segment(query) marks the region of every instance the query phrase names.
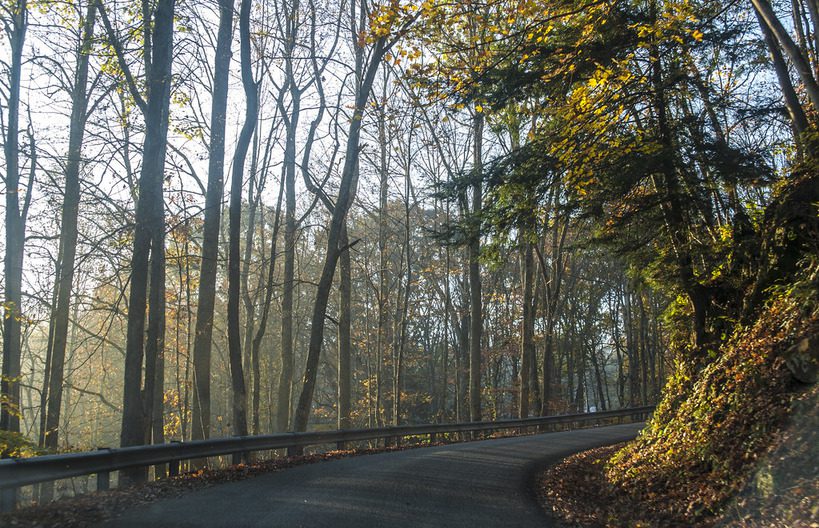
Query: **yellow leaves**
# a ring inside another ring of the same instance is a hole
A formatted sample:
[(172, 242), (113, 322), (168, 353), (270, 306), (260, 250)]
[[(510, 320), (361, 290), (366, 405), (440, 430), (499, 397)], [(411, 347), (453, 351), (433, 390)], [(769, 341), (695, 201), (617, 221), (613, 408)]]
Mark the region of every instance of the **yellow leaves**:
[(638, 24), (634, 24), (630, 27), (636, 30), (638, 37), (642, 39), (651, 35), (654, 34), (654, 30), (653, 26), (643, 23)]
[[(366, 42), (373, 42), (378, 39), (387, 37), (406, 20), (415, 16), (418, 9), (414, 4), (401, 4), (397, 0), (393, 0), (388, 4), (379, 5), (371, 11), (369, 18), (369, 33), (363, 37)], [(425, 8), (431, 9), (435, 6), (430, 2), (424, 2), (421, 7), (422, 13)], [(361, 42), (361, 35), (359, 39)]]
[(479, 104), (478, 103), (475, 107), (475, 111), (480, 114), (481, 113), (483, 113), (483, 106)]
[(639, 23), (629, 26), (637, 35), (640, 40), (638, 45), (643, 48), (648, 48), (658, 42), (673, 42), (683, 46), (690, 38), (697, 42), (702, 42), (704, 35), (696, 26), (701, 22), (693, 14), (692, 6), (686, 1), (666, 2), (654, 23)]

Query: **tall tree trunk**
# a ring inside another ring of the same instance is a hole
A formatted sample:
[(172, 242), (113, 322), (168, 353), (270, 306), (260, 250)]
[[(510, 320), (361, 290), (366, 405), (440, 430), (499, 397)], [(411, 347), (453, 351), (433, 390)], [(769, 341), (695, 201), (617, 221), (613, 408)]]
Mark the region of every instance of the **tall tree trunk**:
[[(276, 431), (285, 431), (289, 429), (294, 362), (293, 337), (293, 304), (295, 284), (295, 248), (296, 230), (295, 207), (295, 183), (294, 176), (290, 176), (289, 171), (285, 172), (285, 215), (283, 296), (281, 311), (281, 365), (278, 389)], [(291, 140), (288, 132), (288, 140), (285, 155), (287, 161), (290, 150)]]
[[(152, 210), (152, 220), (150, 268), (148, 329), (146, 337), (145, 354), (145, 380), (143, 396), (143, 410), (145, 433), (145, 443), (164, 443), (163, 405), (164, 383), (164, 349), (166, 318), (166, 308), (165, 281), (166, 275), (164, 201), (164, 194), (160, 191), (160, 199), (154, 202)], [(159, 183), (161, 189), (164, 176)]]
[(555, 377), (554, 356), (555, 327), (558, 319), (557, 313), (561, 302), (564, 266), (563, 249), (568, 231), (570, 219), (566, 219), (561, 227), (559, 220), (559, 194), (553, 189), (550, 199), (551, 212), (554, 216), (551, 232), (546, 234), (551, 236), (551, 244), (547, 237), (545, 243), (551, 245), (551, 256), (548, 265), (541, 249), (536, 247), (537, 253), (544, 282), (545, 343), (543, 361), (543, 379), (540, 414), (545, 417), (551, 413), (550, 407), (552, 396), (552, 384)]
[(49, 322), (49, 331), (47, 343), (43, 374), (43, 382), (40, 395), (38, 446), (45, 447), (45, 437), (47, 432), (46, 425), (49, 386), (51, 379), (50, 375), (52, 358), (51, 357), (54, 347), (53, 343), (55, 328), (55, 314), (60, 281), (61, 258), (59, 254), (55, 262), (55, 279), (52, 290), (51, 304), (52, 316)]
[(224, 181), (225, 137), (229, 74), (230, 70), (234, 0), (219, 0), (219, 22), (214, 67), (214, 84), (211, 114), (208, 177), (204, 218), (202, 250), (193, 354), (194, 370), (194, 382), (191, 439), (209, 439), (211, 430), (211, 393), (210, 388), (212, 340), (221, 215)]
[[(651, 69), (652, 101), (656, 115), (658, 139), (664, 150), (660, 162), (661, 178), (655, 178), (655, 184), (664, 197), (661, 208), (667, 232), (673, 250), (681, 285), (691, 302), (694, 318), (694, 331), (697, 347), (703, 351), (709, 339), (707, 328), (708, 313), (711, 302), (710, 293), (697, 279), (687, 233), (690, 221), (681, 201), (682, 191), (681, 184), (673, 155), (674, 143), (668, 117), (668, 108), (663, 81), (662, 63), (657, 43), (652, 43), (649, 52), (652, 59)], [(656, 18), (656, 2), (651, 2), (652, 18)], [(752, 0), (755, 5), (766, 0)]]
[(286, 82), (289, 86), (292, 107), (289, 117), (282, 106), (282, 114), (285, 120), (286, 134), (284, 158), (285, 198), (284, 277), (281, 326), (281, 367), (278, 387), (277, 418), (277, 431), (285, 431), (289, 429), (292, 409), (293, 377), (295, 359), (293, 335), (293, 314), (295, 287), (295, 249), (297, 231), (295, 182), (296, 174), (296, 143), (300, 114), (301, 92), (296, 84), (293, 62), (293, 57), (298, 27), (296, 20), (296, 13), (299, 5), (296, 1), (292, 7), (292, 15), (286, 23), (286, 35), (288, 46), (285, 59), (286, 69)]
[[(20, 432), (20, 392), (19, 379), (21, 372), (22, 275), (24, 248), (26, 205), (21, 209), (20, 197), (19, 136), (19, 116), (22, 61), (22, 54), (28, 23), (28, 8), (26, 0), (17, 0), (9, 25), (11, 30), (8, 36), (11, 50), (11, 60), (8, 90), (7, 127), (4, 148), (6, 166), (5, 197), (6, 203), (5, 248), (4, 271), (5, 277), (3, 351), (2, 377), (0, 377), (0, 429), (15, 432)], [(33, 182), (29, 181), (29, 196)]]
[(530, 370), (532, 366), (532, 356), (534, 356), (534, 315), (533, 292), (534, 266), (534, 253), (532, 243), (527, 239), (529, 232), (522, 235), (524, 259), (523, 257), (523, 311), (520, 374), (520, 393), (519, 414), (520, 418), (527, 418), (529, 414), (530, 384)]
[(338, 429), (348, 429), (352, 427), (351, 414), (351, 299), (352, 294), (351, 275), (351, 261), (349, 247), (349, 240), (346, 219), (341, 230), (339, 242), (341, 252), (339, 265), (340, 271), (339, 294), (338, 354), (338, 406), (337, 425)]
[(754, 9), (759, 24), (762, 31), (764, 40), (769, 51), (776, 76), (782, 92), (785, 105), (789, 115), (797, 144), (802, 144), (801, 136), (807, 129), (809, 125), (806, 115), (793, 86), (787, 64), (777, 43), (776, 38), (758, 10)]
[[(810, 15), (810, 21), (813, 27), (813, 59), (818, 62), (814, 64), (814, 70), (819, 69), (819, 60), (816, 55), (819, 54), (819, 2), (816, 0), (806, 0), (807, 8)], [(818, 71), (816, 75), (819, 75)]]
[[(445, 255), (444, 261), (445, 265), (444, 279), (445, 283), (443, 317), (444, 321), (443, 338), (443, 346), (441, 366), (441, 399), (442, 403), (440, 417), (440, 421), (444, 421), (447, 416), (448, 390), (449, 390), (448, 382), (450, 343), (451, 343), (450, 316), (452, 309), (451, 295), (450, 276), (451, 257), (449, 245), (444, 249)], [(449, 211), (449, 207), (447, 203), (446, 215), (448, 223)]]
[(777, 16), (768, 0), (750, 0), (756, 11), (771, 31), (790, 59), (805, 88), (807, 94), (816, 111), (819, 107), (819, 88), (808, 60), (794, 41), (787, 30)]
[[(403, 383), (404, 360), (408, 336), (407, 336), (409, 320), (409, 301), (412, 294), (412, 258), (410, 217), (411, 207), (410, 198), (414, 193), (411, 182), (410, 171), (410, 161), (406, 162), (404, 180), (405, 184), (404, 193), (405, 202), (404, 213), (404, 245), (403, 250), (406, 263), (406, 274), (402, 305), (399, 320), (397, 347), (394, 366), (394, 390), (393, 425), (399, 425), (401, 412), (401, 394)], [(412, 138), (412, 129), (410, 129), (408, 148), (411, 148)], [(430, 397), (434, 397), (434, 393), (430, 393)]]
[(70, 308), (78, 234), (78, 216), (81, 186), (79, 176), (88, 102), (87, 85), (89, 60), (96, 17), (96, 1), (90, 1), (82, 25), (82, 34), (77, 53), (77, 63), (72, 94), (72, 111), (70, 124), (68, 152), (65, 173), (65, 188), (61, 219), (59, 262), (56, 303), (53, 316), (54, 326), (53, 346), (49, 371), (48, 406), (45, 426), (44, 445), (55, 450), (59, 443), (59, 426), (62, 401), (64, 366), (67, 345)]
[(389, 309), (389, 287), (388, 283), (386, 243), (387, 229), (388, 183), (386, 121), (385, 109), (386, 101), (386, 85), (384, 85), (377, 109), (377, 122), (379, 153), (379, 193), (378, 238), (379, 277), (378, 290), (378, 323), (376, 343), (377, 347), (376, 384), (376, 412), (378, 426), (384, 426), (382, 406), (384, 357), (387, 344), (391, 341), (387, 321)]
[(609, 304), (612, 315), (612, 333), (617, 364), (617, 386), (618, 406), (622, 408), (626, 405), (625, 392), (625, 386), (626, 384), (624, 366), (624, 361), (620, 331), (620, 308), (622, 300), (622, 292), (619, 284), (613, 293), (614, 299), (614, 304), (613, 308)]
[[(456, 351), (456, 393), (457, 397), (456, 406), (456, 422), (467, 421), (469, 416), (468, 392), (469, 386), (469, 339), (470, 319), (468, 303), (464, 289), (468, 290), (468, 278), (466, 278), (464, 287), (461, 292), (462, 298), (462, 302), (467, 304), (460, 309), (460, 326), (458, 329), (458, 347)], [(468, 277), (468, 269), (464, 273), (465, 277)], [(468, 268), (468, 261), (465, 266)]]
[(473, 173), (475, 180), (473, 184), (471, 212), (474, 224), (469, 247), (470, 305), (470, 324), (469, 385), (470, 421), (481, 421), (481, 341), (483, 321), (482, 314), (482, 301), (480, 267), (479, 259), (480, 255), (480, 217), (482, 205), (482, 168), (484, 115), (477, 112), (473, 119)]
[(603, 378), (605, 374), (604, 367), (601, 369), (600, 360), (595, 347), (591, 346), (589, 350), (590, 357), (592, 361), (594, 371), (596, 391), (597, 395), (598, 411), (607, 411), (606, 392), (603, 385), (604, 385)]
[[(257, 217), (257, 210), (260, 203), (264, 182), (259, 179), (257, 183), (257, 171), (259, 144), (258, 129), (258, 122), (254, 129), (254, 135), (252, 139), (252, 148), (247, 196), (248, 207), (247, 220), (244, 237), (245, 245), (241, 262), (240, 279), (240, 290), (242, 301), (245, 311), (243, 343), (242, 348), (244, 356), (243, 361), (246, 387), (251, 387), (251, 393), (258, 389), (252, 343), (256, 319), (256, 305), (259, 289), (252, 295), (249, 283), (250, 269), (253, 254)], [(262, 262), (259, 276), (264, 277), (264, 263)], [(262, 220), (260, 226), (263, 232), (264, 225)], [(264, 247), (260, 250), (264, 254)], [(258, 193), (254, 194), (258, 187)], [(255, 395), (251, 394), (251, 400)]]
[[(134, 246), (131, 262), (131, 286), (129, 298), (124, 377), (123, 414), (120, 438), (122, 447), (144, 444), (151, 422), (146, 413), (152, 411), (156, 371), (156, 357), (164, 329), (164, 314), (156, 313), (164, 308), (164, 210), (163, 189), (173, 51), (173, 32), (174, 0), (158, 0), (152, 23), (150, 17), (145, 20), (146, 34), (151, 36), (150, 64), (146, 69), (148, 98), (144, 107), (145, 127), (146, 131), (143, 149), (143, 162), (139, 183), (139, 193), (135, 221)], [(148, 344), (144, 343), (149, 273), (151, 278), (151, 300), (162, 301), (150, 306)], [(147, 478), (147, 469), (135, 469), (122, 472), (124, 481), (139, 481)], [(145, 393), (141, 387), (143, 357), (145, 358)]]
[[(275, 276), (275, 267), (277, 260), (278, 235), (280, 228), (281, 208), (284, 191), (284, 179), (282, 177), (279, 188), (273, 230), (271, 236), (270, 260), (265, 288), (265, 297), (263, 302), (261, 315), (258, 327), (252, 343), (253, 350), (252, 354), (253, 360), (254, 378), (258, 379), (260, 375), (260, 362), (261, 342), (266, 332), (268, 319), (273, 296)], [(252, 407), (254, 434), (258, 434), (259, 425), (259, 411), (260, 401), (259, 390), (254, 388)]]
[[(306, 431), (311, 409), (324, 333), (327, 306), (340, 253), (339, 238), (348, 211), (355, 196), (357, 184), (357, 172), (361, 126), (363, 116), (380, 62), (388, 49), (384, 38), (380, 38), (375, 44), (370, 56), (369, 64), (363, 72), (362, 80), (356, 91), (355, 109), (349, 125), (345, 157), (338, 194), (331, 220), (327, 241), (326, 257), (318, 284), (311, 323), (307, 360), (303, 379), (304, 383), (295, 413), (294, 426), (295, 431)], [(364, 51), (358, 47), (357, 55), (361, 57)], [(357, 58), (357, 63), (364, 58)]]
[(638, 296), (638, 303), (640, 314), (640, 318), (639, 322), (640, 328), (640, 348), (639, 346), (640, 356), (641, 384), (642, 405), (648, 405), (649, 394), (648, 385), (648, 381), (649, 373), (647, 360), (648, 352), (648, 330), (647, 317), (645, 309), (645, 305), (642, 291)]
[(233, 399), (233, 435), (247, 436), (247, 395), (242, 363), (242, 349), (240, 323), (240, 288), (241, 284), (240, 257), (242, 186), (245, 160), (258, 118), (258, 96), (256, 83), (253, 78), (251, 58), (250, 25), (251, 0), (242, 0), (239, 19), (240, 37), (241, 73), (246, 99), (246, 111), (244, 124), (241, 130), (234, 157), (231, 184), (231, 192), (229, 212), (228, 300), (228, 326), (229, 358)]
[(632, 310), (632, 296), (627, 284), (625, 291), (624, 307), (625, 313), (624, 317), (626, 329), (626, 350), (628, 361), (629, 401), (630, 406), (634, 407), (638, 405), (640, 396), (639, 391), (639, 373), (637, 345), (634, 333), (634, 324)]

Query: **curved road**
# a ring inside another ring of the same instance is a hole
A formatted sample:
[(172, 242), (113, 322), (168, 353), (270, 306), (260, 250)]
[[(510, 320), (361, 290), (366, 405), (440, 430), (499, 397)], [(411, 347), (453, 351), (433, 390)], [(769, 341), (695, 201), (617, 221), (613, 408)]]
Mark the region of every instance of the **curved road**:
[(576, 452), (633, 438), (643, 424), (628, 424), (606, 427), (464, 443), (348, 458), (306, 465), (190, 493), (178, 498), (159, 501), (136, 508), (107, 523), (106, 527), (311, 527), (354, 528), (379, 527), (500, 527), (504, 528), (548, 526), (549, 521), (540, 509), (529, 487), (534, 471)]

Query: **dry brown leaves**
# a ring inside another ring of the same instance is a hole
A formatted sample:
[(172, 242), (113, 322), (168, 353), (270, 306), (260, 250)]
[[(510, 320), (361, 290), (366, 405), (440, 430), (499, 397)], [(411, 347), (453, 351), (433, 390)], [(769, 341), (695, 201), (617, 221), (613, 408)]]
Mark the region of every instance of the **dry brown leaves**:
[[(687, 502), (678, 498), (674, 499), (658, 491), (651, 491), (645, 494), (645, 500), (635, 502), (634, 496), (608, 481), (605, 472), (605, 464), (624, 444), (595, 449), (574, 455), (545, 471), (539, 478), (537, 489), (539, 502), (548, 514), (567, 526), (600, 527), (666, 528), (692, 526), (680, 521), (679, 510), (686, 507)], [(707, 521), (697, 525), (702, 528), (712, 525)]]

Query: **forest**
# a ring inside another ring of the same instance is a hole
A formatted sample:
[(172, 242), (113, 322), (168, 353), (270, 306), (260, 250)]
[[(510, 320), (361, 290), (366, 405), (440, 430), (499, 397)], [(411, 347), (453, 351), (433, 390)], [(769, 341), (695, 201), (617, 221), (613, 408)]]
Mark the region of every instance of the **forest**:
[(736, 330), (753, 325), (772, 294), (799, 280), (816, 280), (819, 232), (817, 168), (819, 91), (819, 3), (815, 0), (467, 0), (460, 2), (388, 0), (0, 0), (0, 128), (2, 132), (2, 371), (0, 452), (4, 457), (276, 432), (471, 421), (577, 413), (657, 404), (668, 379), (715, 362)]

